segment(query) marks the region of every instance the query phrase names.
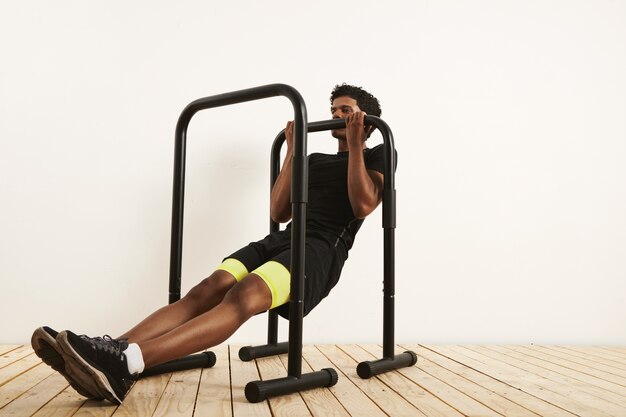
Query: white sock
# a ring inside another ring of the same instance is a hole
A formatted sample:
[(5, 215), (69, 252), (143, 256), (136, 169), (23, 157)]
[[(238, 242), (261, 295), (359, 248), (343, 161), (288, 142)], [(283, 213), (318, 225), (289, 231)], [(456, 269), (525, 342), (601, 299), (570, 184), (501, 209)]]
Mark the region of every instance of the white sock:
[(130, 374), (134, 374), (143, 372), (145, 366), (142, 353), (139, 345), (135, 343), (131, 343), (122, 353), (126, 356), (128, 369)]

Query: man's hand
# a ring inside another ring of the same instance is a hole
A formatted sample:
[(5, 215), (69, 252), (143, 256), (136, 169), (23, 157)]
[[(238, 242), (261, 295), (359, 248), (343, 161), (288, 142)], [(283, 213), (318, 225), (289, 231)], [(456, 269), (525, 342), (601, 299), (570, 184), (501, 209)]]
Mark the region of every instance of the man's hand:
[(293, 152), (293, 137), (294, 123), (293, 121), (289, 121), (286, 126), (285, 130), (285, 134), (287, 146), (287, 152)]
[(373, 170), (367, 170), (365, 165), (363, 148), (364, 143), (372, 129), (372, 126), (364, 127), (365, 112), (356, 112), (346, 117), (346, 138), (349, 150), (348, 169), (348, 195), (353, 212), (356, 217), (360, 219), (364, 218), (368, 215), (377, 207), (381, 200), (384, 181), (384, 178), (382, 174)]
[(373, 127), (371, 126), (364, 127), (364, 118), (366, 113), (360, 111), (351, 114), (346, 117), (346, 138), (349, 148), (358, 149), (363, 149), (363, 144), (366, 140)]

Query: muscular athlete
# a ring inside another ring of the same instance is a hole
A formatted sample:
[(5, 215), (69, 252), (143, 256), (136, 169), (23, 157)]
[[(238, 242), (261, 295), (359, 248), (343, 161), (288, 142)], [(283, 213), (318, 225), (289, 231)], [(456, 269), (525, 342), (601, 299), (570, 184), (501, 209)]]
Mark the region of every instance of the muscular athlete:
[[(221, 344), (252, 316), (272, 308), (288, 319), (290, 276), (290, 224), (285, 230), (273, 233), (234, 252), (207, 278), (194, 287), (181, 299), (156, 311), (118, 338), (79, 336), (70, 331), (57, 332), (48, 327), (40, 327), (33, 333), (32, 344), (36, 354), (46, 363), (61, 373), (80, 394), (93, 399), (106, 399), (115, 403), (121, 403), (137, 377), (144, 369)], [(337, 282), (343, 265), (362, 221), (381, 203), (384, 179), (382, 144), (369, 150), (365, 144), (373, 128), (364, 126), (364, 114), (381, 115), (379, 100), (361, 88), (344, 84), (336, 86), (331, 95), (331, 117), (346, 119), (346, 128), (331, 131), (332, 136), (337, 139), (338, 151), (336, 155), (315, 153), (309, 156), (309, 201), (307, 205), (304, 315), (308, 314), (329, 292)], [(270, 212), (273, 220), (283, 224), (291, 219), (290, 193), (293, 151), (293, 122), (288, 122), (285, 130), (287, 151), (280, 173), (271, 191)]]

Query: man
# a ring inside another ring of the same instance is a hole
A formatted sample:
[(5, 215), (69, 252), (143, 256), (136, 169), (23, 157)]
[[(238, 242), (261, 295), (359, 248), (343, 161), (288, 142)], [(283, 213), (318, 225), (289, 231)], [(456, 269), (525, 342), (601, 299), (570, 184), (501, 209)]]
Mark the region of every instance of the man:
[[(35, 330), (32, 339), (33, 348), (43, 361), (64, 375), (76, 390), (89, 398), (104, 398), (115, 403), (121, 403), (138, 375), (145, 369), (222, 343), (246, 321), (256, 314), (273, 309), (287, 319), (290, 284), (290, 224), (286, 229), (269, 235), (260, 241), (251, 243), (226, 258), (216, 271), (193, 288), (180, 300), (156, 311), (119, 338), (78, 336), (70, 331), (57, 332), (45, 326)], [(382, 144), (369, 150), (365, 143), (373, 128), (364, 126), (365, 113), (380, 117), (381, 111), (378, 99), (361, 88), (344, 84), (336, 86), (330, 96), (332, 118), (346, 118), (346, 128), (331, 131), (338, 142), (338, 153), (334, 155), (316, 153), (309, 156), (309, 201), (307, 205), (304, 315), (308, 314), (330, 291), (338, 281), (341, 270), (364, 218), (380, 204), (382, 198), (384, 165)], [(286, 222), (291, 219), (290, 191), (293, 150), (293, 121), (286, 125), (287, 152), (281, 171), (271, 192), (270, 211), (272, 219), (278, 222)]]

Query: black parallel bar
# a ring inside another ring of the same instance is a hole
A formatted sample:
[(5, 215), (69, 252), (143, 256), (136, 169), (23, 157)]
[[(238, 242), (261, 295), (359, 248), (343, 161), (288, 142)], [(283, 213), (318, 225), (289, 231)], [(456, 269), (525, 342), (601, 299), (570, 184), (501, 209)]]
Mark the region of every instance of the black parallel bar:
[(301, 375), (302, 355), (303, 302), (306, 228), (306, 208), (308, 193), (307, 134), (307, 118), (306, 107), (300, 94), (292, 87), (282, 84), (273, 84), (204, 98), (191, 102), (183, 111), (179, 117), (176, 129), (172, 215), (172, 227), (169, 299), (171, 303), (180, 299), (182, 259), (186, 134), (191, 118), (200, 110), (277, 96), (286, 96), (291, 102), (294, 109), (294, 148), (292, 162), (291, 202), (292, 208), (291, 247), (292, 252), (291, 265), (288, 377), (276, 380), (250, 382), (249, 386), (257, 388), (258, 395), (277, 395), (298, 390), (331, 385), (336, 383), (336, 372), (328, 370)]
[[(288, 375), (294, 377), (301, 378), (302, 356), (303, 324), (304, 309), (303, 307), (304, 287), (304, 278), (300, 279), (291, 279), (290, 291), (289, 318), (289, 340)], [(294, 220), (292, 221), (291, 244), (291, 270), (292, 276), (304, 277), (305, 246), (299, 243), (304, 243), (306, 238), (306, 231), (304, 221), (306, 214), (306, 203), (294, 203), (292, 205), (292, 216)], [(295, 179), (292, 176), (292, 187)], [(296, 222), (297, 217), (300, 221)], [(297, 275), (293, 275), (295, 271)]]
[(394, 330), (395, 316), (395, 261), (394, 257), (395, 251), (395, 229), (391, 228), (384, 228), (384, 255), (385, 259), (384, 263), (383, 302), (383, 358), (394, 358), (395, 334)]
[(254, 359), (288, 353), (288, 342), (283, 342), (279, 343), (256, 346), (246, 346), (241, 348), (238, 353), (239, 358), (243, 361), (250, 361)]
[[(394, 356), (395, 336), (394, 332), (395, 312), (395, 230), (396, 226), (395, 149), (393, 138), (390, 128), (383, 120), (373, 116), (365, 116), (365, 124), (374, 126), (380, 130), (384, 141), (384, 164), (385, 174), (383, 196), (383, 209), (382, 224), (384, 231), (384, 263), (383, 306), (383, 358), (378, 360), (362, 362), (357, 366), (357, 373), (362, 378), (366, 378), (392, 370), (414, 365), (417, 360), (416, 353), (408, 351)], [(345, 127), (345, 119), (333, 119), (324, 121), (309, 123), (307, 127), (308, 132), (315, 132), (327, 130), (338, 129)], [(272, 147), (272, 169), (278, 174), (280, 167), (280, 150), (285, 138), (284, 129), (277, 136)], [(258, 347), (262, 353), (269, 353), (278, 349), (267, 345)], [(268, 340), (276, 340), (271, 338), (272, 330), (268, 330)]]
[(260, 402), (268, 398), (280, 395), (284, 395), (313, 388), (334, 386), (338, 380), (338, 374), (333, 368), (326, 368), (319, 371), (305, 374), (298, 378), (292, 376), (264, 381), (254, 381), (247, 384), (245, 388), (245, 395), (248, 400), (253, 403)]
[[(407, 366), (413, 366), (417, 360), (415, 352), (407, 351), (398, 355), (394, 355), (395, 337), (394, 327), (395, 319), (395, 243), (396, 209), (395, 170), (396, 162), (395, 147), (392, 133), (388, 125), (382, 119), (372, 116), (365, 116), (365, 124), (374, 126), (380, 130), (384, 140), (384, 168), (385, 172), (383, 196), (383, 225), (384, 233), (384, 265), (383, 304), (383, 358), (377, 361), (360, 363), (356, 372), (363, 378), (368, 378), (373, 375)], [(309, 132), (334, 129), (345, 127), (345, 122), (342, 118), (325, 121), (310, 123), (308, 127)]]
[(273, 310), (268, 312), (268, 332), (267, 345), (274, 345), (278, 343), (278, 314)]
[(357, 373), (363, 380), (379, 374), (400, 368), (413, 366), (417, 361), (417, 355), (411, 351), (404, 351), (406, 352), (387, 358), (388, 357), (373, 361), (367, 361), (359, 363), (357, 367)]
[[(396, 217), (395, 160), (395, 147), (392, 132), (386, 122), (376, 116), (365, 116), (365, 124), (374, 126), (381, 131), (383, 137), (385, 177), (384, 181), (383, 200), (384, 255), (384, 285), (383, 292), (384, 296), (383, 311), (383, 357), (389, 359), (394, 359), (395, 285), (395, 239)], [(283, 129), (275, 138), (271, 152), (271, 184), (273, 184), (280, 171), (280, 156), (281, 148), (285, 140), (285, 134)], [(331, 119), (323, 121), (311, 122), (306, 126), (309, 133), (345, 128), (345, 119)], [(268, 347), (277, 343), (277, 315), (273, 312), (269, 312), (268, 339)], [(277, 228), (270, 231), (278, 230), (278, 225), (270, 219), (270, 225)]]
[(214, 366), (216, 362), (216, 355), (212, 352), (208, 351), (199, 354), (191, 355), (149, 368), (139, 375), (141, 378), (160, 374), (186, 370), (200, 368), (205, 368)]
[[(280, 163), (280, 147), (276, 150), (274, 141), (271, 152), (270, 181), (270, 193), (279, 175), (281, 166)], [(267, 345), (274, 345), (278, 343), (278, 314), (273, 310), (268, 312), (268, 332)], [(279, 223), (274, 221), (270, 216), (270, 233), (279, 231), (280, 227)]]
[[(375, 116), (365, 116), (365, 124), (374, 126), (381, 131), (383, 137), (384, 165), (385, 174), (384, 179), (383, 202), (384, 253), (384, 286), (383, 291), (384, 295), (383, 306), (383, 357), (390, 359), (394, 358), (395, 284), (395, 239), (396, 217), (395, 163), (395, 148), (393, 136), (391, 130), (385, 121)], [(315, 132), (327, 130), (338, 129), (345, 127), (345, 119), (333, 119), (324, 121), (308, 123), (308, 132)], [(283, 130), (277, 137), (273, 149), (279, 148), (285, 138)]]
[[(294, 185), (294, 200), (301, 204), (306, 203), (307, 187), (300, 187), (303, 181), (306, 185), (307, 174), (306, 159), (306, 132), (307, 116), (305, 103), (299, 92), (292, 87), (284, 84), (271, 84), (263, 86), (216, 95), (199, 99), (194, 101), (185, 107), (178, 119), (175, 132), (175, 147), (172, 213), (169, 294), (169, 302), (172, 303), (180, 299), (182, 259), (184, 197), (186, 144), (187, 128), (193, 116), (199, 111), (206, 109), (278, 96), (286, 96), (291, 102), (294, 109), (294, 146), (293, 177), (296, 181)], [(292, 277), (299, 277), (292, 272)]]

